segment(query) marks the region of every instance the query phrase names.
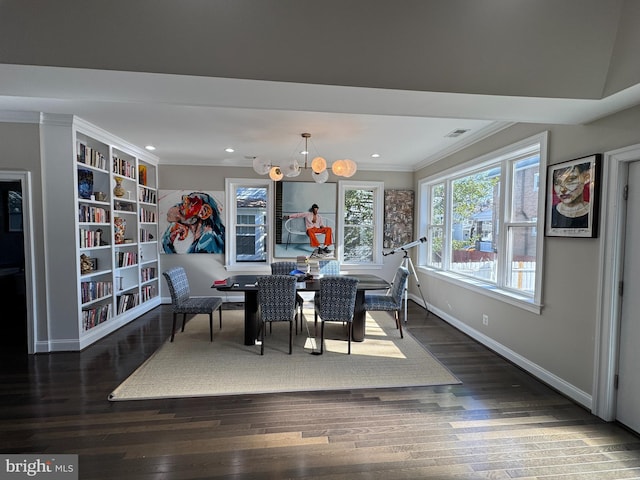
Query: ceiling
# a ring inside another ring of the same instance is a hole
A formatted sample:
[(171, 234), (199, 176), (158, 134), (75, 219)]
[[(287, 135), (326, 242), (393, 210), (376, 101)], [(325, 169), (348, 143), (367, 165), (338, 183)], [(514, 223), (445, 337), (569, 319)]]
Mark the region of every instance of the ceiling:
[[(583, 124), (640, 103), (640, 72), (636, 54), (640, 45), (640, 3), (629, 0), (512, 0), (508, 5), (498, 0), (405, 1), (401, 4), (376, 0), (311, 2), (306, 0), (154, 1), (154, 9), (142, 9), (149, 2), (113, 0), (105, 12), (103, 2), (43, 1), (37, 14), (22, 0), (5, 0), (0, 3), (0, 77), (0, 110), (74, 114), (138, 146), (154, 144), (161, 164), (250, 166), (253, 156), (281, 163), (300, 156), (303, 132), (311, 132), (310, 153), (324, 156), (329, 162), (346, 157), (356, 161), (360, 169), (414, 171), (516, 122), (563, 124)], [(97, 35), (91, 33), (114, 28), (121, 34)], [(456, 129), (467, 131), (454, 139), (447, 136)], [(306, 28), (298, 33), (301, 18)], [(323, 35), (308, 34), (322, 28)]]

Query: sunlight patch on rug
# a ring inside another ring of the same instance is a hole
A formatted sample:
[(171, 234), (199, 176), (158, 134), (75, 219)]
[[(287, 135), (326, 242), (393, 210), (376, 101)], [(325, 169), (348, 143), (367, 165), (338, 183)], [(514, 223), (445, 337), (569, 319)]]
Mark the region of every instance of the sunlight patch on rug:
[(407, 331), (401, 340), (392, 316), (385, 312), (374, 312), (367, 314), (365, 342), (352, 342), (351, 356), (346, 354), (348, 345), (345, 326), (338, 323), (326, 323), (324, 353), (318, 356), (320, 337), (314, 338), (313, 310), (304, 310), (310, 337), (305, 327), (294, 337), (293, 354), (288, 356), (288, 323), (274, 323), (272, 333), (265, 336), (265, 355), (260, 356), (260, 345), (248, 346), (243, 344), (243, 310), (224, 310), (222, 330), (214, 323), (214, 342), (209, 342), (208, 317), (200, 314), (188, 321), (184, 332), (177, 332), (173, 343), (167, 342), (162, 346), (108, 396), (111, 401), (144, 399), (193, 397), (306, 391), (420, 386), (459, 384), (459, 380), (424, 348)]

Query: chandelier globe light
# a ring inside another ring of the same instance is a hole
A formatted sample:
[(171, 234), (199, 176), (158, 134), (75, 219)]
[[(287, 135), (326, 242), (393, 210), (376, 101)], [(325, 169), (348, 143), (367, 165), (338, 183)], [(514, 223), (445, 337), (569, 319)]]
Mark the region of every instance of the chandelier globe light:
[[(317, 156), (309, 163), (308, 158), (309, 154), (308, 143), (311, 137), (311, 133), (302, 133), (301, 136), (304, 140), (305, 144), (305, 149), (301, 152), (305, 157), (304, 165), (300, 165), (295, 159), (281, 165), (276, 165), (269, 161), (256, 157), (253, 158), (252, 166), (255, 172), (261, 175), (268, 175), (274, 181), (281, 181), (284, 177), (291, 178), (299, 176), (303, 169), (312, 169), (311, 175), (313, 180), (317, 183), (325, 183), (329, 178), (329, 173), (327, 161), (324, 157)], [(332, 173), (337, 176), (346, 177), (350, 177), (354, 175), (357, 170), (357, 166), (355, 162), (348, 159), (335, 161), (331, 168)]]
[(278, 181), (282, 180), (283, 176), (284, 176), (279, 166), (273, 166), (269, 171), (269, 176), (272, 180), (277, 181)]
[(322, 157), (316, 157), (311, 161), (311, 166), (312, 170), (316, 173), (320, 173), (325, 170), (326, 170), (327, 166), (327, 164), (326, 160)]

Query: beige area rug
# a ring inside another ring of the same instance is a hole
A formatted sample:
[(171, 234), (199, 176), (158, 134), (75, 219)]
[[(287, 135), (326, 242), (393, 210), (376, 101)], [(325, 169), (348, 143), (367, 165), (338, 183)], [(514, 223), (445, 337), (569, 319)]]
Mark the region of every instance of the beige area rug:
[(341, 324), (328, 322), (325, 326), (325, 347), (323, 355), (312, 355), (312, 351), (319, 351), (320, 324), (318, 324), (318, 346), (314, 337), (313, 310), (304, 310), (311, 336), (308, 337), (306, 328), (294, 338), (293, 354), (288, 356), (288, 323), (274, 323), (272, 333), (265, 335), (265, 355), (260, 357), (260, 345), (244, 346), (243, 341), (243, 310), (223, 310), (223, 328), (214, 320), (214, 342), (209, 342), (208, 317), (200, 314), (188, 321), (184, 332), (177, 331), (173, 344), (168, 341), (108, 396), (110, 401), (306, 391), (441, 385), (462, 383), (405, 331), (402, 340), (391, 316), (384, 311), (367, 314), (365, 342), (352, 342), (352, 354), (347, 356), (346, 328)]

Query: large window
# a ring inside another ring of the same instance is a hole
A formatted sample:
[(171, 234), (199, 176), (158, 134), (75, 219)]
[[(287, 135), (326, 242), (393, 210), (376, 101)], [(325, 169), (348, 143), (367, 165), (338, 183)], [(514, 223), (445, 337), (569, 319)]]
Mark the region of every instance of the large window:
[(268, 260), (268, 248), (270, 239), (269, 222), (269, 209), (271, 194), (269, 182), (243, 179), (226, 179), (226, 202), (227, 206), (226, 225), (227, 238), (226, 263), (227, 267), (240, 266), (244, 264), (251, 265), (256, 263), (265, 264)]
[(384, 191), (384, 186), (382, 182), (344, 182), (339, 182), (339, 235), (341, 235), (342, 262), (346, 264), (377, 264), (381, 263), (383, 225)]
[(540, 212), (544, 211), (543, 186), (538, 184), (545, 178), (539, 174), (546, 168), (546, 133), (473, 161), (435, 178), (423, 180), (420, 184), (420, 203), (422, 211), (421, 233), (427, 236), (426, 245), (420, 249), (419, 264), (435, 272), (476, 288), (537, 306), (541, 303), (542, 238), (538, 236)]

